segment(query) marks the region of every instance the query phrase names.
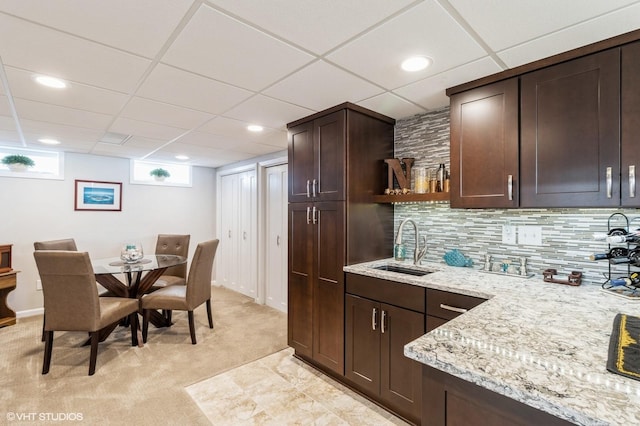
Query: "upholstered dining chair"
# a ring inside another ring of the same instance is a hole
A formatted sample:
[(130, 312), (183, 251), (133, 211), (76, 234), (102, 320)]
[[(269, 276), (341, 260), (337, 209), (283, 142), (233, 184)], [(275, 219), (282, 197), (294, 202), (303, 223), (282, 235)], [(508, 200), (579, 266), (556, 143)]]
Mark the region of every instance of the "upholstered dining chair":
[[(158, 234), (155, 252), (156, 255), (168, 254), (187, 257), (189, 249), (190, 235), (164, 234)], [(154, 284), (152, 288), (154, 290), (172, 285), (185, 285), (187, 274), (187, 263), (168, 268), (158, 280)]]
[[(77, 247), (74, 239), (71, 238), (67, 239), (63, 239), (44, 241), (34, 242), (34, 250), (56, 250), (77, 251)], [(45, 318), (43, 313), (43, 320), (41, 341), (44, 342), (45, 340)]]
[(50, 367), (54, 335), (54, 331), (78, 331), (89, 332), (91, 344), (89, 371), (89, 376), (95, 373), (100, 330), (128, 316), (131, 324), (131, 332), (132, 346), (137, 346), (138, 314), (139, 305), (137, 299), (114, 297), (99, 297), (94, 273), (89, 254), (85, 252), (41, 250), (33, 253), (42, 282), (46, 315), (45, 324), (45, 348), (42, 374), (47, 374)]
[(172, 310), (181, 310), (188, 311), (188, 316), (191, 339), (192, 344), (197, 344), (193, 311), (197, 307), (206, 303), (209, 326), (213, 330), (213, 323), (211, 311), (211, 281), (213, 262), (219, 242), (219, 239), (198, 243), (189, 271), (185, 286), (175, 285), (169, 286), (143, 296), (140, 301), (143, 312), (143, 343), (147, 340), (149, 316), (149, 311), (153, 309)]

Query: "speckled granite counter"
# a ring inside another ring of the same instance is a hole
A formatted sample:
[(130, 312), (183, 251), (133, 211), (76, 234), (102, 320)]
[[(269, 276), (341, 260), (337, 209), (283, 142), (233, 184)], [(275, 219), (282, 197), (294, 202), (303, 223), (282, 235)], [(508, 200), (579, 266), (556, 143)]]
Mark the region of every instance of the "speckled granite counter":
[[(422, 363), (577, 424), (590, 425), (625, 425), (640, 424), (640, 382), (606, 371), (607, 352), (614, 318), (617, 313), (640, 315), (640, 303), (603, 293), (597, 285), (568, 286), (543, 282), (541, 274), (529, 279), (482, 273), (476, 269), (450, 267), (444, 264), (424, 263), (421, 267), (438, 271), (421, 277), (376, 270), (371, 267), (384, 263), (399, 263), (391, 261), (378, 261), (345, 267), (344, 271), (489, 299), (484, 303), (405, 346), (405, 355)], [(400, 263), (410, 268), (411, 263)]]

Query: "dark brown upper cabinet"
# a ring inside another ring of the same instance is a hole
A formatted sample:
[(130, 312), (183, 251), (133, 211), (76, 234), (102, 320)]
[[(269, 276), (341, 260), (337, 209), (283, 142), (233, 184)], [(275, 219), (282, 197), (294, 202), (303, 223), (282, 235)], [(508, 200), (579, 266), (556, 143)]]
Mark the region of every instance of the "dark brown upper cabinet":
[(526, 74), (521, 77), (521, 162), (520, 207), (612, 207), (620, 205), (620, 50), (616, 48), (573, 60)]
[(622, 107), (621, 124), (621, 206), (626, 207), (640, 207), (640, 195), (636, 186), (636, 173), (640, 163), (640, 119), (640, 41), (626, 46), (621, 49), (621, 103)]
[(451, 207), (458, 208), (518, 207), (518, 163), (519, 159), (518, 144), (518, 78), (512, 78), (485, 86), (452, 95), (450, 112), (451, 122), (450, 148), (451, 158)]

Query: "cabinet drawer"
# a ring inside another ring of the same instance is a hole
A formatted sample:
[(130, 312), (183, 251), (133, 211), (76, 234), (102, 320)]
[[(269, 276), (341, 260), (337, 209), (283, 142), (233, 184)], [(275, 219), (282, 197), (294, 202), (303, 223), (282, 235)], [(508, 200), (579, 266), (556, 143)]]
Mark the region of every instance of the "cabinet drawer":
[(485, 299), (448, 292), (439, 290), (427, 289), (427, 311), (428, 315), (450, 320), (460, 315), (466, 311), (486, 301)]
[(346, 292), (371, 299), (419, 312), (425, 313), (425, 288), (408, 284), (400, 283), (362, 275), (346, 273)]

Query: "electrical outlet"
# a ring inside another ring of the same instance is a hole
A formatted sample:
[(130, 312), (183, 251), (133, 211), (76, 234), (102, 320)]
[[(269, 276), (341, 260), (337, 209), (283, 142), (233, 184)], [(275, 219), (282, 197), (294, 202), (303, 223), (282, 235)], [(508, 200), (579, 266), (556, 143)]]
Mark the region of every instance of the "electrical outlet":
[(520, 226), (518, 230), (518, 244), (525, 245), (542, 246), (542, 226)]
[(36, 290), (40, 290), (41, 292), (42, 288), (42, 284), (40, 279), (39, 278), (36, 282)]
[(509, 224), (505, 224), (507, 225), (502, 225), (502, 243), (507, 244), (511, 244), (515, 245), (516, 243), (516, 227), (513, 226)]

